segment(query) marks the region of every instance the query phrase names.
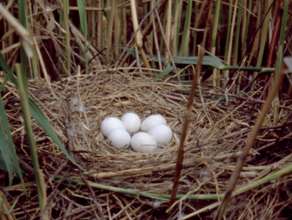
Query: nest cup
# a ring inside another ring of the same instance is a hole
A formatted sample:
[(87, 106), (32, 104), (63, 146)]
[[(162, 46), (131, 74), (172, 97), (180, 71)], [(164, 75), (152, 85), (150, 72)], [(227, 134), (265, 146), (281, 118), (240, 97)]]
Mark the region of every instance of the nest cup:
[[(175, 169), (176, 156), (190, 85), (189, 83), (166, 82), (154, 81), (152, 73), (122, 72), (101, 72), (88, 75), (84, 75), (67, 78), (48, 87), (46, 83), (35, 83), (30, 89), (31, 94), (38, 100), (64, 143), (68, 143), (68, 147), (77, 155), (82, 166), (86, 167), (88, 177), (115, 186), (121, 186), (146, 191), (161, 193), (170, 193)], [(229, 106), (219, 101), (218, 96), (209, 87), (203, 89), (204, 98), (196, 96), (190, 118), (190, 125), (185, 147), (184, 167), (179, 192), (185, 194), (200, 185), (200, 193), (219, 193), (215, 190), (225, 191), (229, 177), (236, 163), (237, 158), (243, 146), (249, 127), (249, 123), (240, 123), (246, 120), (246, 115), (253, 114), (249, 108), (238, 108), (234, 112), (234, 106), (238, 106), (238, 100), (229, 101)], [(118, 149), (111, 146), (109, 142), (101, 133), (100, 128), (101, 121), (107, 116), (119, 116), (128, 111), (136, 112), (142, 118), (154, 113), (162, 114), (166, 119), (174, 134), (172, 141), (168, 146), (153, 154), (144, 154), (128, 149)], [(248, 177), (239, 178), (239, 184), (245, 183)], [(232, 111), (232, 115), (225, 114)], [(251, 180), (256, 176), (250, 176)], [(220, 173), (214, 178), (216, 173)]]

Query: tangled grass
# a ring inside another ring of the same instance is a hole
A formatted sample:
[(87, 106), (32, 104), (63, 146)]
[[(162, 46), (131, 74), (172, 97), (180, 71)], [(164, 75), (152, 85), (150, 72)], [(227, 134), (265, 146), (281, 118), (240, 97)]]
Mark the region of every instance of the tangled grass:
[[(185, 111), (185, 105), (190, 86), (189, 81), (168, 79), (164, 81), (154, 80), (153, 73), (149, 71), (141, 72), (129, 69), (118, 69), (114, 71), (97, 71), (89, 75), (77, 75), (52, 84), (39, 80), (31, 83), (30, 92), (40, 105), (54, 126), (56, 131), (66, 145), (73, 153), (83, 170), (68, 162), (38, 127), (34, 125), (39, 152), (40, 161), (48, 188), (48, 201), (47, 210), (53, 219), (92, 219), (92, 215), (99, 219), (159, 219), (163, 218), (174, 219), (189, 219), (195, 216), (205, 219), (213, 219), (214, 211), (227, 188), (227, 184), (247, 136), (261, 105), (259, 93), (235, 95), (203, 85), (198, 88), (192, 111), (191, 122), (185, 147), (184, 166), (179, 187), (178, 200), (172, 208), (167, 207), (175, 171), (176, 153), (181, 132), (182, 119)], [(272, 178), (271, 174), (290, 164), (292, 160), (291, 141), (291, 123), (288, 118), (292, 111), (287, 102), (281, 105), (279, 125), (272, 127), (268, 116), (250, 156), (241, 173), (236, 195), (226, 216), (230, 219), (275, 219), (284, 218), (291, 209), (291, 174), (281, 178)], [(100, 122), (107, 115), (119, 116), (127, 111), (134, 111), (144, 117), (152, 113), (162, 113), (174, 132), (174, 137), (170, 145), (153, 154), (146, 154), (135, 152), (130, 149), (114, 149), (102, 135), (99, 128)], [(39, 212), (27, 144), (23, 136), (19, 115), (19, 107), (11, 87), (5, 98), (16, 140), (20, 140), (21, 163), (25, 170), (26, 186), (16, 185), (3, 189), (10, 204), (15, 204), (12, 213), (18, 219), (36, 219)]]

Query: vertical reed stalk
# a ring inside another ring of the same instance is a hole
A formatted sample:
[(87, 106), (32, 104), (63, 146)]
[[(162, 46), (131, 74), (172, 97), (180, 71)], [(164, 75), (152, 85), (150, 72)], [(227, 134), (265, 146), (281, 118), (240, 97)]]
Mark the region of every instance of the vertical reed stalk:
[[(26, 42), (22, 42), (22, 47), (20, 50), (20, 56), (21, 64), (20, 64), (22, 72), (26, 73), (24, 77), (29, 76), (33, 78), (38, 78), (39, 74), (39, 70), (38, 59), (36, 53), (36, 52), (33, 47), (29, 48), (29, 49), (24, 47), (26, 47)], [(18, 0), (18, 5), (19, 19), (20, 23), (22, 26), (22, 28), (25, 28), (26, 32), (29, 33), (28, 29), (29, 23), (28, 25), (26, 1), (22, 0)], [(30, 41), (32, 41), (30, 34), (29, 35)], [(30, 51), (29, 53), (25, 53), (25, 49), (26, 51)], [(32, 71), (29, 71), (29, 67), (31, 67)], [(30, 75), (27, 73), (31, 73)]]
[(112, 1), (108, 1), (108, 7), (109, 5), (111, 9), (109, 13), (108, 19), (107, 34), (107, 39), (106, 37), (107, 43), (107, 55), (106, 53), (107, 60), (108, 62), (113, 59), (113, 53), (112, 55), (113, 49), (112, 40), (113, 36), (114, 26), (114, 22), (116, 14), (116, 0), (110, 0)]
[[(235, 0), (233, 12), (232, 17), (230, 33), (228, 34), (230, 34), (228, 46), (228, 51), (226, 63), (229, 65), (232, 63), (231, 60), (232, 53), (233, 47), (234, 33), (235, 25), (236, 21), (235, 23), (237, 13), (238, 5), (238, 0)], [(229, 79), (229, 71), (227, 71), (226, 70), (225, 75), (226, 83)], [(233, 0), (229, 1), (231, 2)]]
[(281, 10), (280, 7), (280, 1), (276, 1), (275, 4), (274, 9), (274, 13), (273, 21), (274, 19), (272, 30), (272, 36), (270, 41), (268, 59), (267, 66), (272, 67), (275, 61), (275, 55), (276, 51), (277, 43), (279, 40), (279, 36), (281, 21), (281, 17), (279, 11)]
[[(286, 33), (288, 17), (288, 12), (289, 0), (283, 0), (283, 12), (280, 30), (279, 44), (277, 54), (277, 58), (275, 66), (275, 77), (273, 77), (273, 81), (272, 84), (275, 84), (277, 80), (277, 78), (283, 78), (281, 74), (282, 73), (283, 57), (285, 42)], [(275, 99), (272, 104), (273, 108), (273, 122), (276, 124), (278, 122), (279, 118), (279, 110), (280, 112), (279, 103), (279, 94), (277, 94)]]
[[(206, 19), (203, 16), (205, 15), (207, 6), (209, 2), (209, 0), (205, 0), (202, 2), (197, 2), (196, 4), (197, 8), (199, 4), (201, 4), (200, 9), (196, 11), (198, 15), (194, 16), (195, 21), (194, 22), (195, 32), (193, 42), (195, 46), (194, 50), (194, 54), (196, 54), (196, 48), (198, 35), (197, 33), (199, 30), (201, 23), (206, 23)], [(204, 22), (201, 21), (203, 20)]]
[(180, 26), (181, 22), (180, 21), (181, 19), (182, 3), (184, 1), (178, 0), (175, 1), (174, 10), (175, 10), (174, 15), (173, 23), (172, 28), (172, 51), (174, 56), (178, 54), (177, 53), (179, 42), (179, 38)]
[(234, 44), (233, 55), (233, 62), (235, 65), (238, 64), (240, 58), (238, 57), (240, 53), (239, 52), (239, 46), (240, 38), (241, 34), (240, 34), (242, 29), (241, 28), (242, 19), (243, 13), (243, 0), (238, 0), (238, 4), (234, 6), (237, 7), (238, 12), (236, 24), (235, 40)]
[(62, 20), (64, 31), (64, 36), (65, 54), (65, 67), (64, 65), (65, 73), (67, 76), (71, 75), (71, 48), (70, 41), (71, 35), (70, 37), (69, 20), (69, 6), (70, 8), (69, 0), (62, 0), (63, 6), (62, 16)]
[(261, 27), (260, 38), (261, 39), (259, 43), (260, 44), (257, 59), (257, 66), (261, 66), (262, 64), (263, 57), (265, 48), (266, 48), (266, 45), (269, 33), (269, 23), (271, 19), (271, 14), (270, 5), (272, 4), (272, 0), (265, 0), (263, 4), (263, 14), (265, 15), (262, 28)]
[(121, 11), (122, 15), (122, 29), (121, 33), (122, 31), (122, 37), (121, 35), (122, 41), (125, 45), (127, 41), (127, 35), (128, 31), (127, 26), (127, 12), (126, 8), (123, 8), (121, 9), (122, 13)]
[[(258, 31), (256, 31), (254, 40), (253, 42), (251, 51), (249, 55), (249, 59), (247, 63), (250, 64), (254, 57), (257, 56), (259, 48), (260, 36), (260, 32)], [(257, 29), (260, 28), (262, 17), (262, 5), (261, 1), (255, 1), (255, 6), (257, 10), (256, 23), (256, 27)]]
[(180, 50), (179, 54), (182, 56), (187, 56), (189, 55), (189, 51), (190, 33), (190, 29), (192, 13), (193, 0), (188, 0), (188, 4), (187, 6), (185, 19), (184, 24), (184, 26), (182, 38)]
[[(84, 8), (85, 12), (87, 16), (87, 21), (86, 25), (88, 28), (88, 36), (87, 36), (90, 43), (91, 41), (92, 45), (95, 45), (95, 41), (94, 36), (96, 36), (96, 20), (95, 11), (92, 11), (86, 8)], [(89, 0), (84, 2), (84, 6), (89, 5), (87, 6), (96, 7), (95, 4), (96, 3), (92, 0)], [(79, 10), (79, 7), (78, 8)]]
[(228, 12), (227, 29), (227, 34), (226, 38), (225, 47), (224, 51), (225, 51), (224, 57), (225, 63), (228, 59), (228, 56), (230, 44), (231, 35), (232, 23), (232, 0), (229, 0), (228, 8)]
[[(29, 62), (31, 66), (32, 71), (29, 72), (33, 73), (31, 75), (32, 78), (37, 79), (41, 78), (40, 73), (40, 68), (39, 61), (36, 50), (34, 48), (33, 51), (33, 55), (29, 61)], [(33, 20), (31, 16), (31, 19), (27, 19), (27, 25), (26, 27), (32, 34), (35, 29), (33, 28), (34, 22), (34, 18)], [(27, 1), (28, 5), (28, 14), (34, 14), (33, 11), (32, 3), (31, 1)], [(41, 35), (38, 33), (36, 33), (37, 36)], [(36, 29), (37, 31), (37, 28)]]
[(85, 45), (82, 49), (83, 58), (85, 59), (85, 72), (87, 75), (88, 71), (88, 59), (87, 52), (89, 48), (88, 43), (88, 34), (87, 19), (87, 15), (85, 7), (86, 7), (86, 3), (82, 0), (78, 0), (77, 2), (78, 6), (79, 17), (81, 29), (82, 34), (84, 35), (85, 41)]
[[(218, 27), (220, 18), (221, 4), (221, 0), (216, 0), (215, 9), (214, 19), (213, 22), (211, 38), (211, 54), (212, 52), (215, 56), (216, 54), (216, 44), (218, 31)], [(219, 73), (215, 68), (213, 71), (213, 86), (216, 87), (218, 86), (219, 82)]]
[(87, 18), (87, 13), (85, 7), (86, 9), (86, 3), (84, 1), (80, 0), (78, 0), (78, 8), (80, 23), (81, 31), (83, 34), (86, 40), (88, 40), (88, 35)]
[(123, 27), (124, 23), (123, 25), (122, 14), (122, 10), (117, 6), (119, 5), (115, 4), (116, 9), (115, 7), (116, 15), (114, 17), (114, 51), (114, 56), (115, 58), (119, 56), (120, 49), (122, 44), (123, 44), (122, 31)]
[[(166, 47), (168, 47), (170, 51), (171, 49), (170, 45), (171, 41), (171, 31), (172, 15), (172, 0), (169, 0), (167, 5), (166, 20), (166, 31), (165, 29), (166, 43), (167, 44)], [(169, 60), (169, 54), (166, 49), (165, 57), (167, 64)]]
[(103, 34), (104, 32), (99, 30), (103, 30), (103, 26), (104, 12), (103, 8), (104, 8), (103, 0), (99, 0), (97, 5), (100, 9), (101, 7), (101, 11), (97, 13), (97, 25), (96, 42), (97, 48), (102, 49), (103, 49), (103, 45), (104, 45), (102, 40), (103, 38)]
[(143, 48), (143, 36), (141, 30), (139, 26), (138, 20), (137, 11), (136, 1), (134, 0), (130, 0), (131, 10), (132, 19), (135, 36), (135, 39), (136, 45), (140, 52), (145, 66), (148, 68), (150, 68), (150, 65), (146, 57), (146, 55)]
[(249, 154), (250, 150), (254, 144), (256, 140), (257, 134), (264, 120), (267, 113), (270, 109), (275, 97), (279, 90), (281, 84), (283, 71), (282, 72), (283, 58), (283, 53), (286, 31), (288, 16), (288, 6), (289, 0), (284, 0), (283, 9), (284, 12), (282, 18), (280, 36), (280, 41), (278, 50), (277, 55), (276, 68), (275, 77), (270, 89), (267, 97), (258, 116), (255, 124), (249, 134), (247, 140), (247, 142), (243, 150), (242, 155), (238, 159), (238, 161), (234, 171), (230, 179), (229, 187), (228, 187), (221, 205), (218, 210), (216, 218), (217, 220), (223, 219), (228, 204), (231, 199), (239, 177), (241, 171), (246, 159)]
[(232, 56), (233, 47), (234, 37), (234, 30), (236, 26), (235, 23), (236, 25), (236, 21), (238, 6), (238, 0), (235, 0), (235, 2), (233, 6), (234, 9), (233, 9), (231, 25), (230, 35), (230, 39), (228, 47), (228, 53), (227, 60), (227, 64), (232, 64), (231, 58)]
[[(46, 188), (45, 184), (42, 170), (41, 170), (39, 165), (37, 149), (34, 136), (33, 133), (32, 127), (33, 127), (32, 123), (31, 114), (29, 103), (29, 99), (27, 93), (27, 89), (25, 84), (24, 75), (19, 64), (16, 64), (17, 82), (18, 90), (20, 98), (23, 113), (24, 123), (25, 128), (27, 137), (28, 137), (28, 141), (30, 146), (32, 162), (35, 176), (38, 194), (39, 204), (41, 212), (43, 212), (45, 208), (47, 200), (46, 193)], [(48, 219), (44, 214), (46, 213), (42, 213), (43, 220), (44, 219)]]
[[(155, 21), (155, 13), (152, 13), (151, 17), (152, 27), (153, 25), (153, 30), (152, 35), (153, 33), (153, 39), (156, 52), (156, 54), (158, 58), (158, 65), (160, 70), (162, 70), (161, 54), (159, 45), (157, 33), (157, 29)], [(155, 11), (155, 1), (151, 1), (151, 10)]]
[(212, 29), (211, 42), (211, 49), (213, 54), (215, 54), (216, 50), (216, 43), (218, 31), (219, 20), (220, 18), (221, 4), (221, 0), (216, 0), (215, 8), (215, 12), (214, 17)]
[(250, 14), (248, 6), (248, 1), (250, 0), (243, 0), (243, 4), (242, 19), (241, 38), (241, 55), (242, 59), (244, 57), (244, 53), (246, 50), (246, 46), (248, 30), (248, 26), (249, 14)]
[[(18, 0), (18, 5), (19, 21), (21, 25), (25, 28), (27, 28), (27, 24), (26, 7), (26, 1), (24, 0)], [(21, 66), (22, 72), (23, 72), (27, 75), (28, 72), (29, 74), (28, 66), (29, 68), (29, 62), (24, 50), (24, 48), (21, 48), (20, 50), (20, 54)]]

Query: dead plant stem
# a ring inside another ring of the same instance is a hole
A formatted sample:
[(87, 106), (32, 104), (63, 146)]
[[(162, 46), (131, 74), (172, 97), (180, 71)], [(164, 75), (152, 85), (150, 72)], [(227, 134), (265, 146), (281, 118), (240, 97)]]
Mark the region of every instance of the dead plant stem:
[(257, 134), (264, 120), (267, 113), (270, 109), (273, 100), (278, 91), (279, 87), (281, 83), (281, 75), (283, 74), (278, 74), (274, 85), (269, 92), (269, 93), (265, 102), (263, 105), (261, 110), (257, 118), (257, 120), (254, 126), (250, 132), (247, 139), (247, 142), (240, 157), (239, 156), (238, 161), (234, 171), (230, 179), (229, 186), (226, 192), (223, 200), (221, 205), (218, 210), (218, 212), (216, 218), (218, 220), (223, 218), (226, 209), (228, 204), (232, 197), (233, 192), (237, 183), (239, 176), (246, 159), (249, 154), (250, 150), (254, 144), (257, 136)]
[(177, 191), (179, 183), (181, 172), (183, 166), (184, 152), (184, 145), (187, 135), (188, 128), (190, 123), (190, 118), (192, 110), (193, 102), (200, 73), (201, 73), (202, 62), (204, 54), (204, 48), (199, 45), (198, 63), (195, 71), (193, 71), (193, 75), (191, 91), (188, 99), (187, 108), (185, 113), (180, 142), (177, 155), (176, 167), (175, 172), (175, 176), (174, 178), (170, 201), (170, 206), (175, 202), (176, 198)]

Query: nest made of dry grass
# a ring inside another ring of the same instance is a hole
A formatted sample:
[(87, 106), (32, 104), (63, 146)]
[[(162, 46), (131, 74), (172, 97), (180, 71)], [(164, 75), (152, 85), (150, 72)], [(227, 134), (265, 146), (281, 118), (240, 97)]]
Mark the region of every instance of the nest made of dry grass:
[[(52, 85), (51, 89), (38, 85), (36, 89), (31, 89), (32, 93), (39, 101), (65, 143), (69, 143), (71, 149), (91, 162), (85, 165), (88, 170), (88, 174), (98, 178), (109, 178), (118, 182), (123, 182), (124, 186), (163, 193), (169, 192), (171, 185), (178, 144), (188, 91), (188, 85), (181, 85), (174, 83), (157, 82), (143, 74), (136, 74), (107, 73), (89, 76), (74, 77), (68, 80)], [(205, 103), (205, 107), (197, 101), (194, 106), (189, 134), (185, 147), (185, 158), (188, 168), (184, 170), (187, 177), (186, 181), (193, 182), (199, 180), (203, 170), (211, 176), (208, 170), (210, 166), (213, 173), (218, 173), (220, 168), (226, 168), (226, 164), (231, 165), (230, 161), (235, 162), (235, 158), (244, 144), (244, 138), (252, 120), (245, 118), (240, 119), (235, 112), (228, 116), (226, 110), (218, 108), (218, 99), (214, 97)], [(118, 116), (128, 111), (134, 111), (143, 117), (153, 113), (159, 113), (165, 116), (175, 135), (172, 144), (155, 154), (144, 154), (135, 152), (130, 149), (122, 150), (113, 148), (103, 136), (100, 131), (100, 122), (106, 116), (113, 115)], [(160, 175), (152, 175), (156, 170)], [(218, 181), (218, 188), (222, 184)], [(229, 132), (236, 129), (235, 133)], [(189, 186), (184, 190), (190, 190)], [(236, 136), (237, 141), (233, 141)]]
[[(162, 208), (147, 200), (137, 197), (131, 199), (127, 197), (127, 189), (156, 193), (162, 195), (170, 193), (174, 176), (176, 156), (185, 110), (185, 106), (190, 88), (189, 82), (176, 80), (160, 81), (155, 80), (150, 72), (132, 72), (117, 71), (113, 72), (99, 72), (88, 75), (74, 76), (50, 85), (46, 82), (33, 82), (30, 90), (31, 94), (38, 102), (52, 123), (59, 136), (69, 149), (73, 151), (77, 161), (86, 170), (81, 172), (65, 160), (52, 144), (46, 141), (39, 141), (42, 165), (47, 167), (45, 172), (51, 182), (52, 192), (62, 185), (60, 181), (53, 181), (53, 177), (73, 177), (77, 177), (81, 186), (72, 186), (69, 200), (63, 199), (64, 206), (68, 208), (69, 204), (74, 200), (73, 207), (77, 201), (93, 198), (108, 207), (106, 211), (91, 201), (92, 206), (82, 207), (89, 212), (84, 216), (90, 216), (94, 210), (98, 210), (96, 215), (108, 216), (108, 209), (127, 218), (127, 210), (124, 206), (114, 205), (108, 200), (120, 200), (121, 204), (130, 204), (131, 210), (138, 207), (148, 210), (144, 215), (150, 217), (154, 207)], [(179, 194), (193, 194), (212, 195), (221, 194), (225, 192), (229, 178), (233, 170), (250, 128), (253, 124), (262, 102), (252, 97), (229, 94), (204, 86), (198, 90), (193, 106), (190, 126), (185, 146), (184, 167), (179, 188)], [(112, 115), (119, 116), (128, 111), (134, 111), (144, 117), (152, 113), (159, 113), (165, 116), (175, 135), (171, 144), (155, 154), (146, 154), (135, 152), (130, 149), (116, 149), (112, 147), (100, 132), (100, 122), (105, 116)], [(292, 138), (288, 135), (291, 130), (287, 122), (291, 109), (284, 102), (281, 106), (279, 125), (284, 125), (270, 129), (269, 115), (262, 130), (248, 163), (244, 168), (241, 174), (238, 185), (242, 186), (251, 181), (265, 176), (281, 159), (286, 163), (291, 163), (292, 150), (288, 145)], [(213, 201), (216, 196), (209, 201), (203, 196), (203, 201), (194, 203), (186, 199), (179, 212), (187, 214)], [(254, 217), (263, 212), (261, 207), (266, 205), (253, 206), (259, 201), (250, 193), (254, 213), (246, 211), (246, 216)], [(279, 214), (279, 209), (275, 204), (279, 204), (282, 198), (278, 194), (276, 199), (270, 200), (269, 205), (276, 210), (267, 216), (274, 217)], [(121, 198), (115, 194), (107, 194), (118, 189), (125, 189), (126, 197)], [(89, 181), (84, 185), (90, 189), (82, 193), (81, 181), (85, 179)], [(278, 184), (288, 188), (291, 176)], [(66, 212), (55, 206), (53, 210), (64, 217)], [(289, 137), (280, 141), (270, 140), (276, 134), (281, 137)], [(107, 193), (97, 194), (92, 192), (95, 187), (102, 189)], [(234, 208), (230, 215), (239, 216)], [(236, 210), (245, 210), (241, 203)], [(270, 196), (264, 189), (263, 195)], [(136, 213), (131, 216), (142, 217)], [(275, 149), (281, 146), (281, 152)], [(56, 193), (51, 194), (55, 199)], [(38, 136), (42, 136), (41, 131)]]

